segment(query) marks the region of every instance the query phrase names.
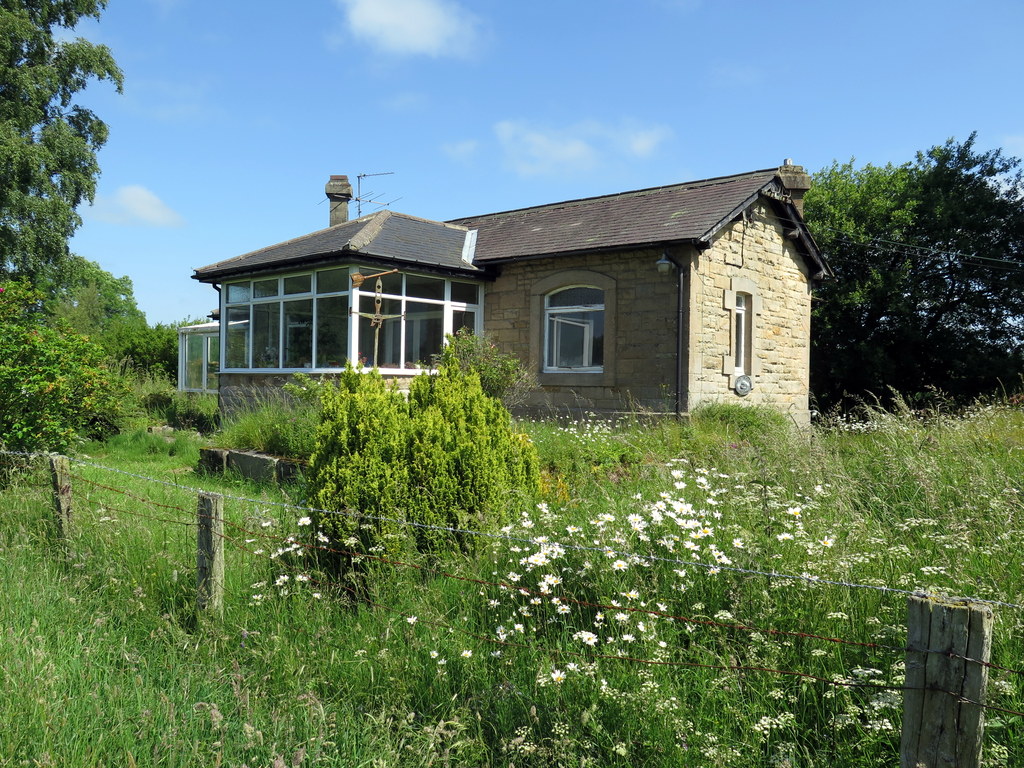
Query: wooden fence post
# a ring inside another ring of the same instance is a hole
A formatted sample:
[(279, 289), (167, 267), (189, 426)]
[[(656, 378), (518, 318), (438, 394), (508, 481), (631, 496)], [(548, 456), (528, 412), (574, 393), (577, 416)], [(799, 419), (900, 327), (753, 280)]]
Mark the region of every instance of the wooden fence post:
[(59, 455), (51, 455), (49, 459), (58, 539), (62, 546), (66, 547), (71, 533), (72, 519), (72, 494), (69, 458)]
[(197, 516), (198, 527), (197, 544), (197, 611), (221, 615), (223, 611), (224, 579), (223, 516), (223, 496), (204, 492), (199, 494)]
[(908, 635), (901, 749), (901, 768), (978, 768), (980, 764), (984, 717), (985, 698), (992, 637), (993, 614), (990, 606), (964, 601), (945, 601), (911, 596), (908, 601)]

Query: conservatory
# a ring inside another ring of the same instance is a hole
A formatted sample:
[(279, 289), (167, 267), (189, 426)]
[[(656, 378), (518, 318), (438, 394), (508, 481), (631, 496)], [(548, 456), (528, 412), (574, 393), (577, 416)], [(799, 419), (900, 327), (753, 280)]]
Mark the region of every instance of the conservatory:
[(342, 266), (225, 282), (222, 287), (222, 317), (225, 323), (224, 372), (324, 372), (343, 367), (349, 359), (358, 367), (376, 367), (384, 374), (409, 374), (429, 367), (443, 345), (445, 336), (463, 328), (478, 332), (481, 319), (481, 286), (477, 283), (393, 268), (386, 270), (364, 264)]
[(183, 391), (211, 393), (218, 391), (218, 374), (220, 366), (220, 323), (215, 321), (194, 325), (179, 327), (179, 350), (178, 389)]

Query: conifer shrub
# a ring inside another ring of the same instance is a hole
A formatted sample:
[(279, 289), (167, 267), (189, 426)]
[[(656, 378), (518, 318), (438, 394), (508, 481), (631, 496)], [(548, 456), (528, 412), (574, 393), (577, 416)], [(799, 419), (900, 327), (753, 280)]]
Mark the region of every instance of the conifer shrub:
[(485, 393), (502, 401), (507, 408), (514, 408), (524, 403), (532, 390), (539, 386), (536, 378), (515, 355), (500, 350), (497, 345), (485, 335), (477, 335), (464, 328), (446, 338), (446, 343), (437, 361), (442, 365), (455, 366), (465, 372), (476, 372), (479, 376), (481, 385)]
[(309, 485), (312, 505), (324, 511), (318, 523), (340, 549), (357, 555), (345, 557), (345, 569), (360, 561), (358, 554), (388, 556), (415, 551), (435, 557), (450, 551), (468, 550), (474, 542), (457, 530), (491, 530), (519, 514), (524, 505), (532, 503), (539, 488), (539, 469), (536, 451), (527, 437), (515, 431), (509, 414), (499, 401), (484, 394), (477, 374), (444, 364), (437, 373), (415, 377), (407, 397), (385, 382), (378, 373), (359, 374), (349, 368), (333, 385), (321, 386), (321, 419), (310, 464)]

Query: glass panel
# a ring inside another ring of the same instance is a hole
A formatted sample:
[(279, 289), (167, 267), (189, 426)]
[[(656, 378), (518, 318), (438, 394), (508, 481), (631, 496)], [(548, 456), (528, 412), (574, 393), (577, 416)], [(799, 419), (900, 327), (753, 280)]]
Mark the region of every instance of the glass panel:
[(283, 279), (284, 293), (288, 295), (311, 292), (312, 275), (302, 275), (287, 277)]
[(261, 298), (277, 296), (279, 291), (277, 278), (253, 281), (253, 298)]
[(226, 364), (228, 368), (249, 368), (248, 359), (249, 323), (249, 306), (240, 308), (228, 308), (227, 315)]
[(271, 302), (263, 304), (256, 304), (252, 306), (253, 320), (252, 368), (280, 368), (279, 352), (280, 332), (280, 302)]
[(217, 390), (219, 385), (218, 377), (220, 357), (220, 337), (215, 335), (207, 337), (207, 367), (206, 390)]
[(226, 299), (228, 303), (236, 303), (247, 302), (250, 297), (248, 281), (243, 283), (236, 283), (227, 285), (227, 297)]
[(185, 375), (184, 388), (192, 390), (203, 388), (203, 366), (204, 336), (193, 333), (186, 335), (185, 354)]
[(550, 317), (549, 324), (549, 366), (556, 368), (578, 368), (583, 367), (586, 356), (585, 346), (588, 347), (589, 325), (585, 322), (581, 322), (564, 315), (558, 315)]
[(453, 282), (451, 284), (451, 300), (457, 302), (463, 302), (473, 304), (479, 304), (479, 288), (476, 284)]
[(406, 341), (405, 368), (422, 368), (431, 366), (434, 356), (440, 353), (443, 342), (443, 305), (429, 304), (407, 301), (406, 306)]
[(321, 271), (317, 273), (317, 292), (323, 294), (347, 291), (349, 286), (349, 273), (347, 269), (334, 269)]
[(349, 311), (348, 295), (317, 299), (317, 348), (316, 368), (339, 368), (344, 366), (347, 359)]
[[(379, 277), (368, 277), (359, 289), (365, 293), (374, 293), (376, 290), (376, 285), (378, 278), (381, 282), (382, 288), (382, 293), (402, 296), (403, 274), (397, 273), (384, 274)], [(358, 267), (358, 272), (364, 276), (377, 275), (384, 271), (381, 267), (365, 267)]]
[(284, 302), (284, 353), (283, 368), (307, 368), (312, 366), (313, 304), (312, 299)]
[[(401, 311), (401, 301), (396, 299), (383, 299), (381, 311), (383, 317), (380, 322), (379, 328), (371, 327), (372, 317), (359, 316), (359, 338), (360, 364), (371, 367), (400, 367)], [(362, 312), (371, 315), (375, 313), (374, 297), (363, 295), (361, 305)]]
[(476, 333), (476, 311), (453, 310), (453, 333), (457, 333), (460, 329), (465, 329), (473, 333)]
[(589, 287), (575, 287), (559, 291), (548, 296), (548, 307), (603, 306), (603, 293), (600, 289)]
[(548, 354), (546, 364), (548, 368), (591, 368), (603, 366), (603, 311), (558, 313), (549, 315), (548, 328)]
[[(402, 279), (403, 277), (401, 273), (384, 274), (380, 279), (382, 284), (382, 292), (387, 294), (402, 295)], [(373, 292), (376, 290), (376, 285), (377, 279), (374, 278), (363, 285), (363, 290)], [(371, 270), (363, 270), (363, 274), (374, 274), (382, 271), (379, 267)]]
[(603, 367), (604, 314), (603, 310), (589, 313), (593, 331), (591, 355), (590, 365), (596, 367)]
[(443, 300), (444, 298), (444, 280), (414, 275), (406, 275), (406, 296), (410, 297)]

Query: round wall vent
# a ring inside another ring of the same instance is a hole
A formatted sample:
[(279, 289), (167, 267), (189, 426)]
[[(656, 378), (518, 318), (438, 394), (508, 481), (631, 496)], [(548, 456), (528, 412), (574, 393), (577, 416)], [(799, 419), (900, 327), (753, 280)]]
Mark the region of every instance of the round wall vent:
[(738, 376), (734, 383), (734, 391), (741, 396), (745, 396), (751, 392), (752, 388), (752, 381), (750, 377), (746, 375)]

